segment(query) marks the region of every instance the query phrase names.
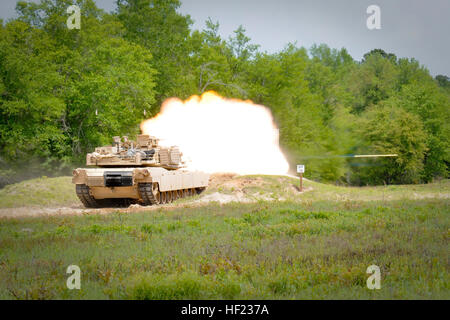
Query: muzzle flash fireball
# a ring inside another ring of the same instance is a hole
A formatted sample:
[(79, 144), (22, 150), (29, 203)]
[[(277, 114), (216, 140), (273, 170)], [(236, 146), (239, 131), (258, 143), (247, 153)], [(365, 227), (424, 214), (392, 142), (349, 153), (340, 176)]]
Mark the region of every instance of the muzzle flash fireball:
[(224, 98), (213, 92), (209, 91), (200, 96), (193, 96), (185, 101), (175, 98), (168, 99), (163, 103), (160, 113), (153, 118), (144, 121), (141, 125), (141, 129), (144, 134), (153, 134), (161, 138), (161, 144), (179, 146), (188, 161), (187, 168), (194, 170), (202, 170), (210, 173), (221, 172), (243, 174), (283, 174), (287, 173), (289, 166), (279, 147), (278, 140), (278, 131), (269, 109), (264, 106), (255, 104), (249, 100), (241, 100)]

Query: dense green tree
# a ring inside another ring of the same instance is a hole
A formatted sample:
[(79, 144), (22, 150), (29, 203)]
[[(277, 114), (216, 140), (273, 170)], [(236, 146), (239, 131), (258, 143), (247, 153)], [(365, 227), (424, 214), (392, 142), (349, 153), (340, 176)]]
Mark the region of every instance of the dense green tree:
[(61, 123), (59, 121), (65, 110), (64, 100), (60, 93), (60, 85), (64, 80), (54, 61), (56, 57), (54, 53), (55, 43), (44, 31), (36, 29), (21, 21), (13, 21), (0, 29), (0, 73), (1, 77), (0, 120), (0, 136), (1, 156), (5, 161), (16, 160), (22, 165), (32, 154), (45, 159), (63, 158), (70, 155), (67, 138), (60, 128)]
[(369, 108), (361, 119), (357, 132), (360, 138), (360, 142), (357, 151), (364, 154), (397, 154), (397, 157), (368, 159), (362, 162), (363, 166), (356, 167), (353, 178), (357, 184), (382, 184), (405, 183), (416, 183), (420, 182), (421, 174), (424, 166), (423, 161), (427, 150), (426, 139), (426, 132), (419, 117), (393, 105), (387, 101), (380, 106), (376, 106)]
[(232, 82), (232, 74), (230, 66), (230, 58), (232, 54), (231, 48), (228, 47), (226, 41), (222, 39), (219, 34), (219, 23), (208, 19), (206, 22), (206, 28), (201, 32), (194, 32), (192, 36), (191, 40), (195, 49), (191, 59), (192, 68), (191, 71), (197, 87), (194, 93), (201, 94), (206, 91), (213, 90), (227, 96), (232, 94), (233, 91), (243, 91), (238, 85)]
[(450, 92), (450, 78), (447, 76), (441, 75), (437, 75), (435, 78), (439, 86), (447, 90), (447, 92)]
[(395, 90), (397, 78), (399, 72), (395, 64), (392, 60), (385, 58), (381, 53), (373, 53), (368, 56), (358, 68), (353, 68), (348, 74), (346, 81), (349, 90), (354, 98), (352, 109), (356, 113), (360, 113), (370, 106), (375, 104), (390, 97)]
[(0, 41), (0, 75), (2, 92), (0, 98), (0, 138), (1, 154), (4, 162), (13, 166), (23, 166), (31, 161), (39, 164), (37, 170), (58, 172), (57, 168), (69, 167), (72, 162), (84, 159), (85, 152), (100, 144), (109, 142), (112, 135), (137, 132), (139, 123), (144, 117), (144, 109), (152, 114), (155, 104), (154, 80), (155, 72), (151, 65), (152, 56), (149, 51), (120, 37), (121, 24), (99, 10), (91, 0), (78, 1), (83, 13), (81, 30), (68, 30), (66, 23), (67, 1), (43, 1), (38, 4), (30, 2), (18, 2), (19, 19), (2, 26)]
[(418, 82), (427, 83), (432, 82), (432, 78), (430, 76), (428, 71), (422, 66), (420, 66), (419, 62), (413, 58), (409, 59), (405, 58), (398, 59), (397, 69), (399, 70), (397, 84), (396, 88), (399, 92), (402, 86), (407, 85), (413, 82)]
[(333, 49), (329, 48), (326, 44), (322, 44), (318, 45), (314, 44), (309, 50), (313, 61), (318, 61), (325, 66), (330, 67), (335, 71), (341, 67), (346, 66), (354, 62), (352, 57), (350, 56), (345, 48), (340, 49), (342, 50)]
[(363, 55), (363, 63), (367, 61), (372, 56), (380, 56), (391, 61), (391, 62), (396, 63), (397, 61), (397, 57), (395, 54), (391, 53), (386, 53), (384, 50), (380, 49), (374, 49), (367, 53)]
[(177, 12), (181, 4), (179, 0), (117, 0), (117, 8), (116, 13), (118, 18), (124, 26), (124, 38), (145, 47), (150, 50), (153, 56), (153, 67), (159, 72), (156, 81), (157, 100), (159, 104), (166, 98), (172, 96), (187, 97), (191, 88), (189, 84), (191, 80), (189, 70), (189, 57), (191, 53), (189, 38), (192, 21), (189, 15), (184, 16)]
[(419, 116), (427, 133), (427, 150), (424, 161), (424, 169), (422, 176), (422, 181), (430, 181), (435, 177), (444, 177), (448, 176), (448, 165), (450, 162), (449, 138), (450, 138), (450, 98), (444, 94), (431, 81), (427, 83), (419, 83), (415, 82), (405, 86), (401, 90), (398, 94), (387, 101), (399, 108), (403, 108), (409, 112), (413, 113)]

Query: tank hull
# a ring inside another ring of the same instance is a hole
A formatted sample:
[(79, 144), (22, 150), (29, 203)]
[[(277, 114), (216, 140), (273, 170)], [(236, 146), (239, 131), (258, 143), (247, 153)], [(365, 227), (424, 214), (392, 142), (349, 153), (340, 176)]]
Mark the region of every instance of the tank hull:
[(127, 200), (126, 203), (139, 203), (145, 205), (161, 204), (171, 202), (176, 199), (200, 193), (208, 186), (209, 174), (197, 171), (190, 171), (182, 169), (176, 170), (169, 170), (159, 167), (118, 167), (114, 168), (79, 168), (74, 170), (72, 182), (76, 185), (77, 195), (86, 207), (99, 207), (105, 205), (105, 200), (116, 199), (120, 199)]

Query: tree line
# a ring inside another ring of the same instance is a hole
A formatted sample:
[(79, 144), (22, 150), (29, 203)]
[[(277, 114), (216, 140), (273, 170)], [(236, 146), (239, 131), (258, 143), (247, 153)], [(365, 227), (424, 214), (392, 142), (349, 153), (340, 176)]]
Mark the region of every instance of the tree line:
[[(107, 13), (97, 7), (93, 0), (43, 0), (39, 2), (19, 1), (15, 7), (19, 17), (0, 23), (0, 186), (26, 176), (61, 174), (84, 162), (86, 152), (91, 152), (95, 146), (109, 143), (113, 135), (136, 135), (142, 120), (156, 114), (165, 98), (175, 96), (183, 99), (212, 89), (223, 96), (248, 99), (270, 108), (280, 129), (280, 143), (293, 169), (298, 162), (306, 165), (306, 176), (321, 181), (355, 185), (376, 184), (421, 183), (448, 177), (449, 157), (449, 141), (450, 79), (443, 75), (432, 77), (427, 69), (413, 58), (398, 58), (395, 54), (376, 49), (366, 53), (361, 61), (354, 60), (346, 49), (333, 49), (324, 44), (315, 45), (308, 49), (291, 43), (275, 53), (266, 53), (246, 35), (244, 27), (240, 25), (227, 40), (219, 35), (219, 22), (207, 20), (204, 30), (193, 30), (191, 16), (179, 14), (180, 0), (117, 0), (114, 12)], [(81, 8), (81, 29), (68, 30), (66, 8), (75, 3)], [(379, 154), (396, 153), (399, 157), (360, 159), (345, 157), (350, 154)]]

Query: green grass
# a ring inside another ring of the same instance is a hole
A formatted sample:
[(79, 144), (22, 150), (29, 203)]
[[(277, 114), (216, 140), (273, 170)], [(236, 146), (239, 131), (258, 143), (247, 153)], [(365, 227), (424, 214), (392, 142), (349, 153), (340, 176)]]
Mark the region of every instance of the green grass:
[(0, 190), (0, 208), (26, 207), (35, 206), (62, 206), (79, 205), (80, 203), (75, 193), (75, 188), (71, 181), (71, 177), (64, 177), (50, 178), (43, 177), (35, 179), (29, 180), (7, 186)]
[[(301, 195), (289, 194), (286, 201), (260, 201), (253, 203), (239, 203), (198, 205), (185, 202), (178, 208), (161, 207), (155, 210), (133, 213), (115, 212), (109, 215), (55, 216), (0, 220), (0, 299), (285, 299), (449, 299), (449, 242), (450, 232), (449, 199), (442, 196), (449, 193), (448, 180), (439, 183), (421, 186), (396, 186), (364, 188), (344, 188), (307, 182), (305, 186), (315, 188)], [(81, 267), (81, 290), (68, 290), (66, 269), (71, 263)], [(381, 290), (368, 290), (366, 268), (373, 263), (381, 268)], [(264, 177), (264, 183), (251, 192), (268, 192), (278, 183), (282, 189), (296, 180), (287, 178)]]

